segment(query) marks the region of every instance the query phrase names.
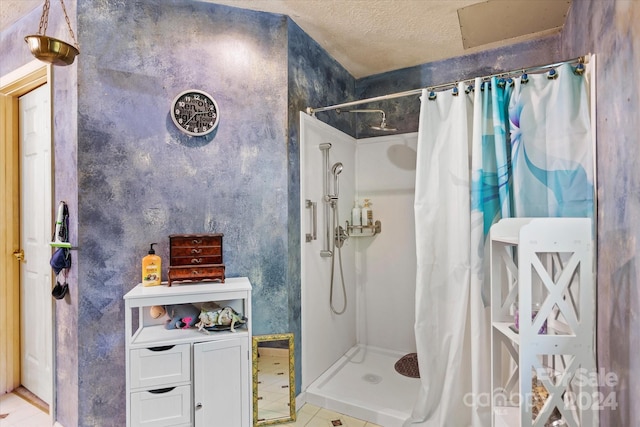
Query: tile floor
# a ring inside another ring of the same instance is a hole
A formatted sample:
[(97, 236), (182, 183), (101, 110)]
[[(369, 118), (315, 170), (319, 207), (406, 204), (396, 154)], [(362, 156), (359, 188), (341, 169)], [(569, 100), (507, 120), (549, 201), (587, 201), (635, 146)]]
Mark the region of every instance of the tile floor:
[[(261, 415), (268, 417), (278, 418), (289, 415), (288, 407), (289, 395), (288, 381), (288, 360), (287, 353), (282, 353), (277, 350), (260, 348), (259, 351), (260, 355), (258, 371), (258, 387), (259, 391), (258, 404)], [(350, 427), (380, 427), (380, 426), (306, 403), (302, 408), (298, 408), (296, 422), (278, 425), (284, 427), (333, 427), (337, 426)]]
[[(0, 427), (50, 427), (49, 415), (31, 404), (14, 393), (10, 393), (0, 396)], [(305, 404), (302, 408), (297, 411), (297, 418), (296, 422), (279, 425), (283, 427), (333, 427), (337, 426), (352, 427), (382, 427), (377, 425), (334, 412), (309, 404)]]
[(357, 427), (381, 427), (381, 426), (331, 411), (309, 404), (305, 404), (302, 408), (297, 411), (297, 418), (295, 423), (279, 424), (283, 427), (332, 427), (336, 426)]
[[(259, 397), (259, 407), (265, 415), (277, 418), (288, 414), (288, 401), (289, 397), (287, 368), (288, 360), (286, 356), (272, 352), (261, 353), (258, 381), (263, 393)], [(41, 409), (21, 397), (16, 393), (9, 393), (0, 396), (0, 427), (51, 427), (49, 415)], [(305, 404), (297, 410), (296, 422), (279, 425), (283, 427), (334, 427), (338, 426), (347, 427), (382, 427), (375, 424), (364, 421), (309, 404)], [(30, 395), (27, 390), (24, 394)]]

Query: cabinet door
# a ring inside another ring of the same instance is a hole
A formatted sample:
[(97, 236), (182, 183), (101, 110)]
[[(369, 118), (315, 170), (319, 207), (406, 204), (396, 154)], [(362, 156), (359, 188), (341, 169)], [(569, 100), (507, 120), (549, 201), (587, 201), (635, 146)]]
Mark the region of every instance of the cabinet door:
[(247, 336), (243, 338), (204, 342), (194, 344), (194, 382), (195, 427), (250, 427), (250, 409), (249, 376), (248, 367), (249, 349)]

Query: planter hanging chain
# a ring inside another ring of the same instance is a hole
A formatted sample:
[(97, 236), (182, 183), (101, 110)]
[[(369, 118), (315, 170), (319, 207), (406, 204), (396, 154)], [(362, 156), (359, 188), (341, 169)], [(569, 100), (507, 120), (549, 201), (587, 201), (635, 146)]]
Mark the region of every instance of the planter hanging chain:
[[(48, 18), (50, 7), (50, 0), (45, 0), (43, 7), (43, 12), (41, 16), (39, 25), (38, 34), (42, 35), (46, 35), (46, 31), (48, 26)], [(70, 35), (75, 47), (79, 50), (79, 46), (76, 39), (73, 31), (71, 25), (63, 0), (60, 0), (61, 7), (67, 24)]]
[(39, 25), (38, 34), (25, 36), (25, 40), (29, 46), (31, 53), (38, 59), (45, 62), (63, 66), (72, 64), (75, 58), (79, 53), (79, 47), (73, 31), (71, 25), (63, 0), (60, 1), (69, 32), (75, 46), (58, 39), (46, 36), (46, 32), (48, 24), (48, 17), (50, 9), (50, 0), (45, 0)]

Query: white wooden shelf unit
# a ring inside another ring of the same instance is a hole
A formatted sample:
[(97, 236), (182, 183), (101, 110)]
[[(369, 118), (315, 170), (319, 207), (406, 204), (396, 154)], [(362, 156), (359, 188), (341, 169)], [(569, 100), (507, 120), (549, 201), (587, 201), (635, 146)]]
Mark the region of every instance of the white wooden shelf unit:
[[(590, 218), (512, 218), (500, 220), (490, 230), (491, 288), (492, 426), (546, 427), (560, 416), (564, 424), (557, 425), (577, 427), (597, 426), (597, 418), (592, 399), (596, 390), (593, 379), (596, 374), (595, 359), (595, 292), (594, 285), (592, 224)], [(514, 329), (514, 314), (517, 309), (520, 328)], [(537, 405), (534, 396), (548, 396), (540, 401)]]
[[(125, 295), (126, 387), (127, 426), (180, 427), (194, 426), (221, 427), (229, 426), (250, 427), (252, 418), (251, 380), (251, 284), (247, 278), (227, 278), (225, 283), (201, 283), (144, 287), (140, 283)], [(149, 313), (150, 306), (160, 305), (191, 304), (197, 305), (213, 302), (222, 307), (230, 306), (248, 319), (246, 325), (233, 331), (203, 332), (196, 328), (167, 330), (165, 326), (166, 316), (154, 320)]]

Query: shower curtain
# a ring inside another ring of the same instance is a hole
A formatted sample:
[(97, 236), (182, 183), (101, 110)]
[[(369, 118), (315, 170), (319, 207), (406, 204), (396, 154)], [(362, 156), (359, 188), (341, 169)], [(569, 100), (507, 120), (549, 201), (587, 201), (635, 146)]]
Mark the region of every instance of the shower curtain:
[(488, 278), (484, 274), (488, 260), (486, 240), (491, 225), (503, 217), (522, 216), (594, 216), (593, 145), (591, 137), (587, 80), (584, 75), (576, 74), (572, 65), (565, 64), (547, 74), (526, 75), (513, 79), (492, 78), (484, 83), (479, 77), (470, 88), (461, 83), (453, 90), (432, 95), (423, 90), (419, 129), (415, 203), (417, 269), (415, 333), (421, 379), (421, 387), (411, 416), (404, 426), (442, 427), (447, 426), (491, 426), (490, 354)]

